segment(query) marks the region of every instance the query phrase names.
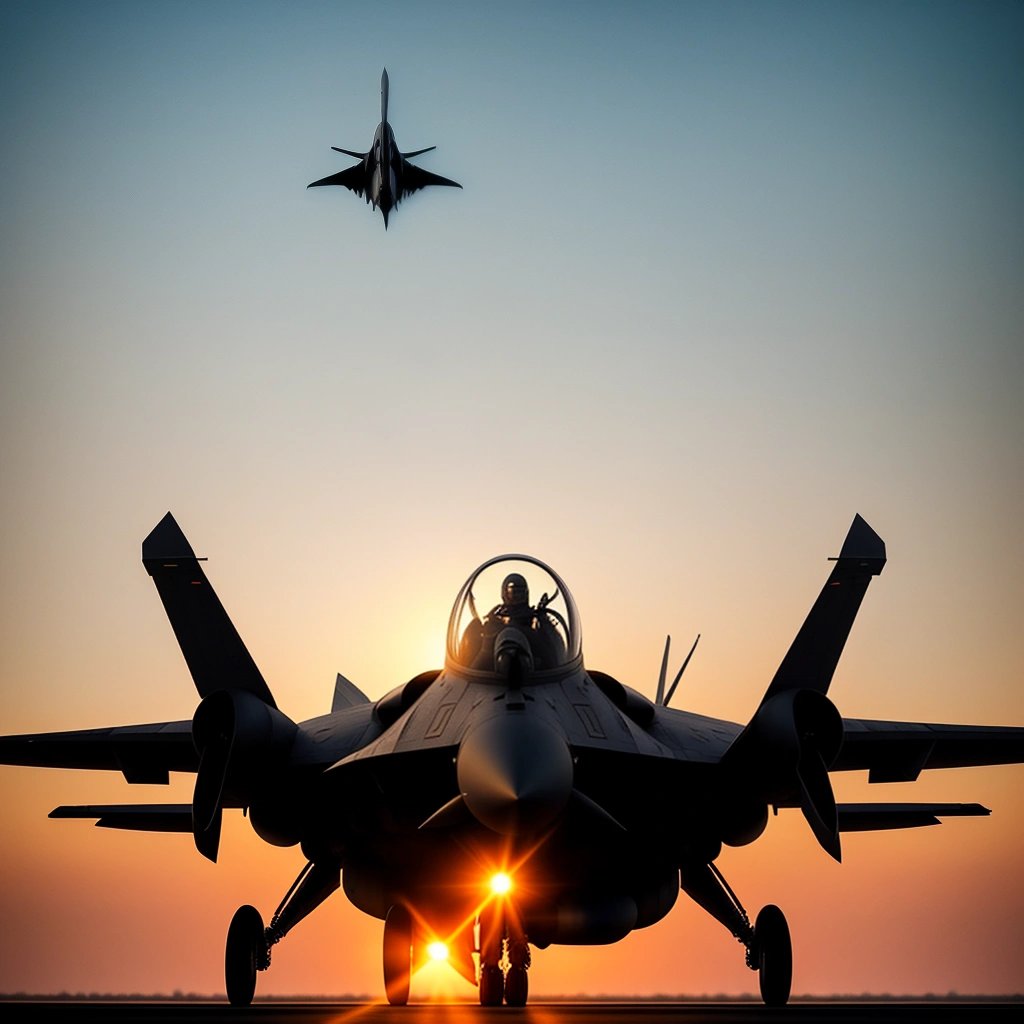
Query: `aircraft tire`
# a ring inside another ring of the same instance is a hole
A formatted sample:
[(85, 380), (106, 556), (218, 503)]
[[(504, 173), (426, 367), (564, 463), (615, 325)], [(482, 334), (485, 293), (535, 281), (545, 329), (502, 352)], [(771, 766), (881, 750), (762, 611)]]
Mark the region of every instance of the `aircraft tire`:
[(225, 980), (228, 999), (232, 1006), (242, 1007), (251, 1005), (255, 992), (257, 971), (265, 945), (263, 921), (258, 911), (252, 905), (243, 905), (234, 914), (228, 929), (225, 952)]
[(409, 996), (412, 954), (412, 920), (408, 909), (401, 905), (394, 905), (390, 909), (385, 920), (383, 942), (383, 969), (386, 995), (390, 1005), (407, 1005)]
[(767, 1006), (778, 1007), (786, 1004), (790, 994), (792, 978), (792, 946), (788, 925), (781, 909), (774, 905), (766, 905), (759, 913), (755, 922), (754, 930), (761, 996)]
[(527, 968), (520, 964), (513, 964), (509, 968), (504, 981), (504, 990), (505, 1002), (508, 1006), (521, 1007), (526, 1005), (528, 996), (528, 975)]
[(481, 968), (479, 983), (479, 1001), (481, 1006), (500, 1006), (503, 998), (504, 978), (500, 967), (495, 965), (486, 965)]

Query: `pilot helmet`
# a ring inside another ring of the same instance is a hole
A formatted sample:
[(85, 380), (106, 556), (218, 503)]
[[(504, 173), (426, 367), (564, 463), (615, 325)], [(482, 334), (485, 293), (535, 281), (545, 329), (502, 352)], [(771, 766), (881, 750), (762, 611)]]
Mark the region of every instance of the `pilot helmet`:
[(502, 584), (501, 591), (502, 602), (506, 605), (523, 605), (528, 604), (529, 598), (528, 586), (525, 578), (518, 572), (507, 575)]

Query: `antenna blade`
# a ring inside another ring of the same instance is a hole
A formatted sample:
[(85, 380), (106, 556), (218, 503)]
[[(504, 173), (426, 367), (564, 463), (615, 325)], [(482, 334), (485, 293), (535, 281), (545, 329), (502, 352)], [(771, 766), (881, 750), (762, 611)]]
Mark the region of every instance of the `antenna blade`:
[(656, 695), (656, 705), (661, 705), (664, 698), (667, 668), (671, 639), (670, 635), (667, 635), (659, 677)]
[(693, 654), (702, 634), (698, 634), (690, 650), (673, 681), (664, 702), (665, 706), (668, 706), (680, 680)]

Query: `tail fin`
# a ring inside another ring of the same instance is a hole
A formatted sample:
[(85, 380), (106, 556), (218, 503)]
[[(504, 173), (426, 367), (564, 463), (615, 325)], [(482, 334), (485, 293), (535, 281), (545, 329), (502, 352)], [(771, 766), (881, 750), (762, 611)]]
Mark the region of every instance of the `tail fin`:
[(248, 692), (276, 709), (276, 703), (263, 677), (206, 577), (192, 548), (169, 511), (142, 543), (143, 564), (154, 582), (198, 692), (203, 699), (217, 690), (232, 689)]
[(340, 711), (363, 704), (370, 704), (369, 698), (353, 683), (341, 674), (337, 672), (336, 684), (331, 707), (332, 713)]
[(854, 519), (832, 571), (811, 610), (769, 685), (762, 702), (783, 691), (807, 689), (826, 694), (849, 633), (871, 578), (882, 571), (886, 560), (885, 543), (858, 513)]

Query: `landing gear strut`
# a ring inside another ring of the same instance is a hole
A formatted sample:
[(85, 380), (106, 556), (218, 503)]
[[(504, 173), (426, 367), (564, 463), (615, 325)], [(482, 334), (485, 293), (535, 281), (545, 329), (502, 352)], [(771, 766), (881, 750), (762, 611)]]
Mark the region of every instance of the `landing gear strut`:
[(680, 878), (683, 890), (729, 930), (745, 946), (747, 967), (758, 972), (761, 996), (767, 1006), (784, 1006), (790, 995), (792, 976), (792, 948), (789, 930), (784, 914), (777, 906), (769, 904), (760, 911), (753, 927), (742, 904), (714, 864), (705, 862), (690, 862), (681, 865)]

